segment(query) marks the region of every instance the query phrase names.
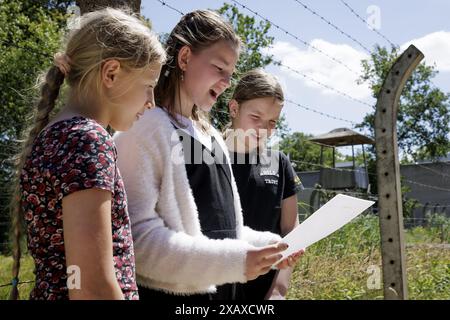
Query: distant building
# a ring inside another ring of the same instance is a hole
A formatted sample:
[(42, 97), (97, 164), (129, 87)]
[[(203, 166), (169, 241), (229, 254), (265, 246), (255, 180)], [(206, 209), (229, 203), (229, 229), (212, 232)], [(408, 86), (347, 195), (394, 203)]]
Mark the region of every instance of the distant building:
[[(400, 170), (402, 178), (402, 184), (407, 186), (411, 190), (405, 195), (409, 198), (416, 199), (419, 203), (418, 207), (413, 210), (412, 219), (408, 219), (408, 224), (423, 225), (427, 213), (433, 213), (444, 214), (450, 218), (450, 154), (438, 160), (440, 162), (424, 161), (419, 163), (404, 165), (400, 165)], [(309, 208), (310, 198), (315, 185), (320, 182), (320, 171), (306, 171), (297, 173), (306, 189), (298, 194), (299, 201), (307, 204), (299, 210), (300, 215), (305, 215), (309, 214)], [(336, 163), (336, 168), (347, 168), (352, 166), (352, 162), (347, 163)]]

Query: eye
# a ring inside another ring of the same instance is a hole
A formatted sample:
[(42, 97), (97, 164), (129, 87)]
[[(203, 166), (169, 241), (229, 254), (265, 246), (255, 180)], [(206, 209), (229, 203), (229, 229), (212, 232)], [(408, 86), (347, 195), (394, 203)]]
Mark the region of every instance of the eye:
[(216, 65), (212, 65), (220, 72), (224, 71), (222, 70), (224, 69)]

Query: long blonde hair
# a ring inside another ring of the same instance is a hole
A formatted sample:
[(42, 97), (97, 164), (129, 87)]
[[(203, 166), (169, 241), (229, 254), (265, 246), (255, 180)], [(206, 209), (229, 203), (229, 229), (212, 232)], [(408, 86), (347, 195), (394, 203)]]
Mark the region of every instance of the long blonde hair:
[(42, 78), (40, 94), (35, 109), (34, 122), (26, 132), (21, 151), (15, 159), (16, 170), (10, 205), (11, 222), (13, 249), (13, 287), (11, 292), (10, 299), (18, 299), (18, 293), (17, 285), (19, 275), (21, 251), (21, 237), (24, 226), (21, 198), (20, 173), (31, 151), (34, 140), (40, 132), (49, 122), (62, 86), (65, 80), (71, 91), (76, 95), (87, 94), (96, 95), (101, 94), (99, 82), (102, 63), (108, 59), (117, 59), (124, 68), (135, 69), (142, 69), (155, 62), (164, 63), (166, 56), (165, 51), (156, 36), (140, 18), (132, 14), (130, 10), (107, 8), (85, 14), (80, 19), (79, 27), (69, 32), (66, 41), (64, 55), (70, 59), (70, 70), (66, 75), (56, 66), (50, 67)]

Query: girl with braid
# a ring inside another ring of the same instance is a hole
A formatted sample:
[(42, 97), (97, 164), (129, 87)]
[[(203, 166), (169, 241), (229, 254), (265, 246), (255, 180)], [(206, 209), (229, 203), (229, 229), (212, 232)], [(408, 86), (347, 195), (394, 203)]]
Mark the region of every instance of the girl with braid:
[[(65, 51), (55, 55), (55, 65), (48, 70), (43, 81), (34, 121), (17, 162), (17, 178), (12, 205), (13, 211), (13, 233), (15, 239), (12, 298), (18, 298), (17, 287), (20, 263), (20, 237), (24, 226), (29, 251), (34, 260), (36, 279), (30, 298), (41, 300), (82, 299), (138, 299), (135, 271), (134, 251), (124, 186), (116, 161), (117, 152), (112, 138), (106, 130), (107, 126), (122, 131), (129, 129), (147, 108), (154, 105), (153, 88), (156, 84), (165, 58), (165, 52), (156, 37), (140, 19), (120, 10), (108, 8), (83, 15), (78, 29), (74, 29), (68, 38)], [(67, 99), (59, 112), (51, 118), (60, 89), (65, 81), (68, 86)]]

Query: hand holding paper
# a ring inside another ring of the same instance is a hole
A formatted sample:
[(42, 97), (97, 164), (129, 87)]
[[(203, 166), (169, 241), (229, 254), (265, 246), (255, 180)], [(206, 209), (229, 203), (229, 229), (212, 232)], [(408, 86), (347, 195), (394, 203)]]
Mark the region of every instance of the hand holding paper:
[(283, 238), (281, 242), (289, 244), (289, 248), (282, 252), (283, 259), (301, 249), (305, 249), (314, 243), (326, 237), (342, 227), (368, 208), (374, 204), (374, 202), (339, 194), (332, 199), (316, 211), (312, 215)]

